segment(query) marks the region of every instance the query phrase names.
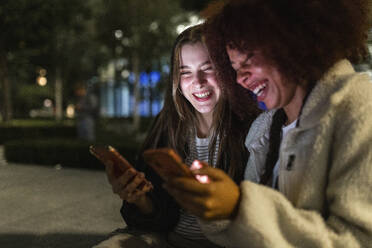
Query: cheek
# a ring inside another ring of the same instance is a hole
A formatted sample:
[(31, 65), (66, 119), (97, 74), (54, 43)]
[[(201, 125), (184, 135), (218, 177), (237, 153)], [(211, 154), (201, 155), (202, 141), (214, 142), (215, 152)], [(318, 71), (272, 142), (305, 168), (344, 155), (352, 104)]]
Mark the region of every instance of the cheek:
[(181, 79), (179, 87), (181, 89), (182, 93), (186, 92), (190, 85), (191, 84), (189, 79), (185, 78), (183, 79)]
[(206, 77), (210, 85), (211, 85), (216, 88), (219, 88), (219, 84), (218, 83), (215, 75), (213, 74), (209, 74), (211, 75), (207, 75)]

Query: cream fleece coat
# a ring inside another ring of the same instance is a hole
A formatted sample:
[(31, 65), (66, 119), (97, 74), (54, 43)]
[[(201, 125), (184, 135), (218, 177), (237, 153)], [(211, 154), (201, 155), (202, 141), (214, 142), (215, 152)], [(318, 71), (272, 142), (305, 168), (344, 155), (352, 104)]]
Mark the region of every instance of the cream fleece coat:
[(303, 109), (299, 127), (290, 130), (282, 141), (280, 153), (279, 191), (256, 183), (263, 172), (268, 143), (268, 137), (273, 111), (262, 114), (254, 123), (247, 137), (246, 144), (251, 154), (245, 175), (247, 180), (240, 183), (241, 198), (237, 215), (230, 221), (226, 222), (217, 229), (213, 223), (202, 222), (202, 229), (211, 240), (227, 247), (271, 247), (344, 247), (348, 248), (359, 247), (372, 247), (372, 84), (366, 74), (355, 73), (350, 63), (346, 60), (342, 60), (333, 66), (329, 72), (316, 84)]

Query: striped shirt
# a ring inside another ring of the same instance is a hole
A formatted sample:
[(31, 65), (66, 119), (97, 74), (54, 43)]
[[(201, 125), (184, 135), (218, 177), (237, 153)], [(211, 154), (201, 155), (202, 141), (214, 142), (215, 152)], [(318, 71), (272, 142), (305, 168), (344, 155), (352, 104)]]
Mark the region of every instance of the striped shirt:
[[(184, 209), (180, 209), (180, 217), (179, 221), (174, 230), (174, 232), (180, 235), (185, 238), (194, 240), (199, 239), (207, 239), (202, 232), (198, 223), (196, 216), (187, 213)], [(191, 165), (193, 161), (197, 159), (201, 161), (208, 162), (209, 156), (209, 149), (210, 137), (206, 138), (201, 138), (195, 137), (194, 141), (191, 142), (191, 147), (189, 156), (185, 159), (185, 163), (189, 166)], [(211, 165), (215, 166), (216, 164), (218, 152), (219, 142), (219, 137), (217, 140), (213, 158), (212, 160), (213, 164)]]

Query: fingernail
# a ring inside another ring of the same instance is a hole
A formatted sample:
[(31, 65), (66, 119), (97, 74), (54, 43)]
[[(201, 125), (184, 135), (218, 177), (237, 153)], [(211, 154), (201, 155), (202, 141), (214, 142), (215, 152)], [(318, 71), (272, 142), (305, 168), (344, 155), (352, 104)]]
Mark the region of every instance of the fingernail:
[(210, 182), (210, 180), (208, 176), (206, 175), (195, 175), (196, 178), (200, 183), (205, 184)]

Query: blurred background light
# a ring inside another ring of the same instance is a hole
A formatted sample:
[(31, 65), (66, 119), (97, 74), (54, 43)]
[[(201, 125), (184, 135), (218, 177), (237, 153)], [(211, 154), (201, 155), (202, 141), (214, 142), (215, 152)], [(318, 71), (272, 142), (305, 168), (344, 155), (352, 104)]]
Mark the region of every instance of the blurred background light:
[(124, 70), (121, 72), (121, 76), (125, 79), (127, 79), (129, 77), (130, 73), (128, 70)]
[(191, 15), (186, 23), (178, 25), (176, 29), (177, 33), (179, 34), (189, 27), (199, 24), (203, 23), (204, 21), (204, 19), (200, 18), (196, 15)]
[(119, 29), (115, 30), (114, 34), (116, 39), (120, 40), (123, 36), (123, 31)]
[(69, 104), (66, 109), (66, 116), (69, 118), (73, 118), (75, 115), (75, 106), (73, 104)]
[(38, 78), (37, 76), (37, 84), (40, 86), (45, 86), (47, 83), (47, 78), (43, 76), (39, 76)]
[(44, 107), (49, 108), (53, 106), (53, 103), (51, 99), (45, 99), (43, 103)]

